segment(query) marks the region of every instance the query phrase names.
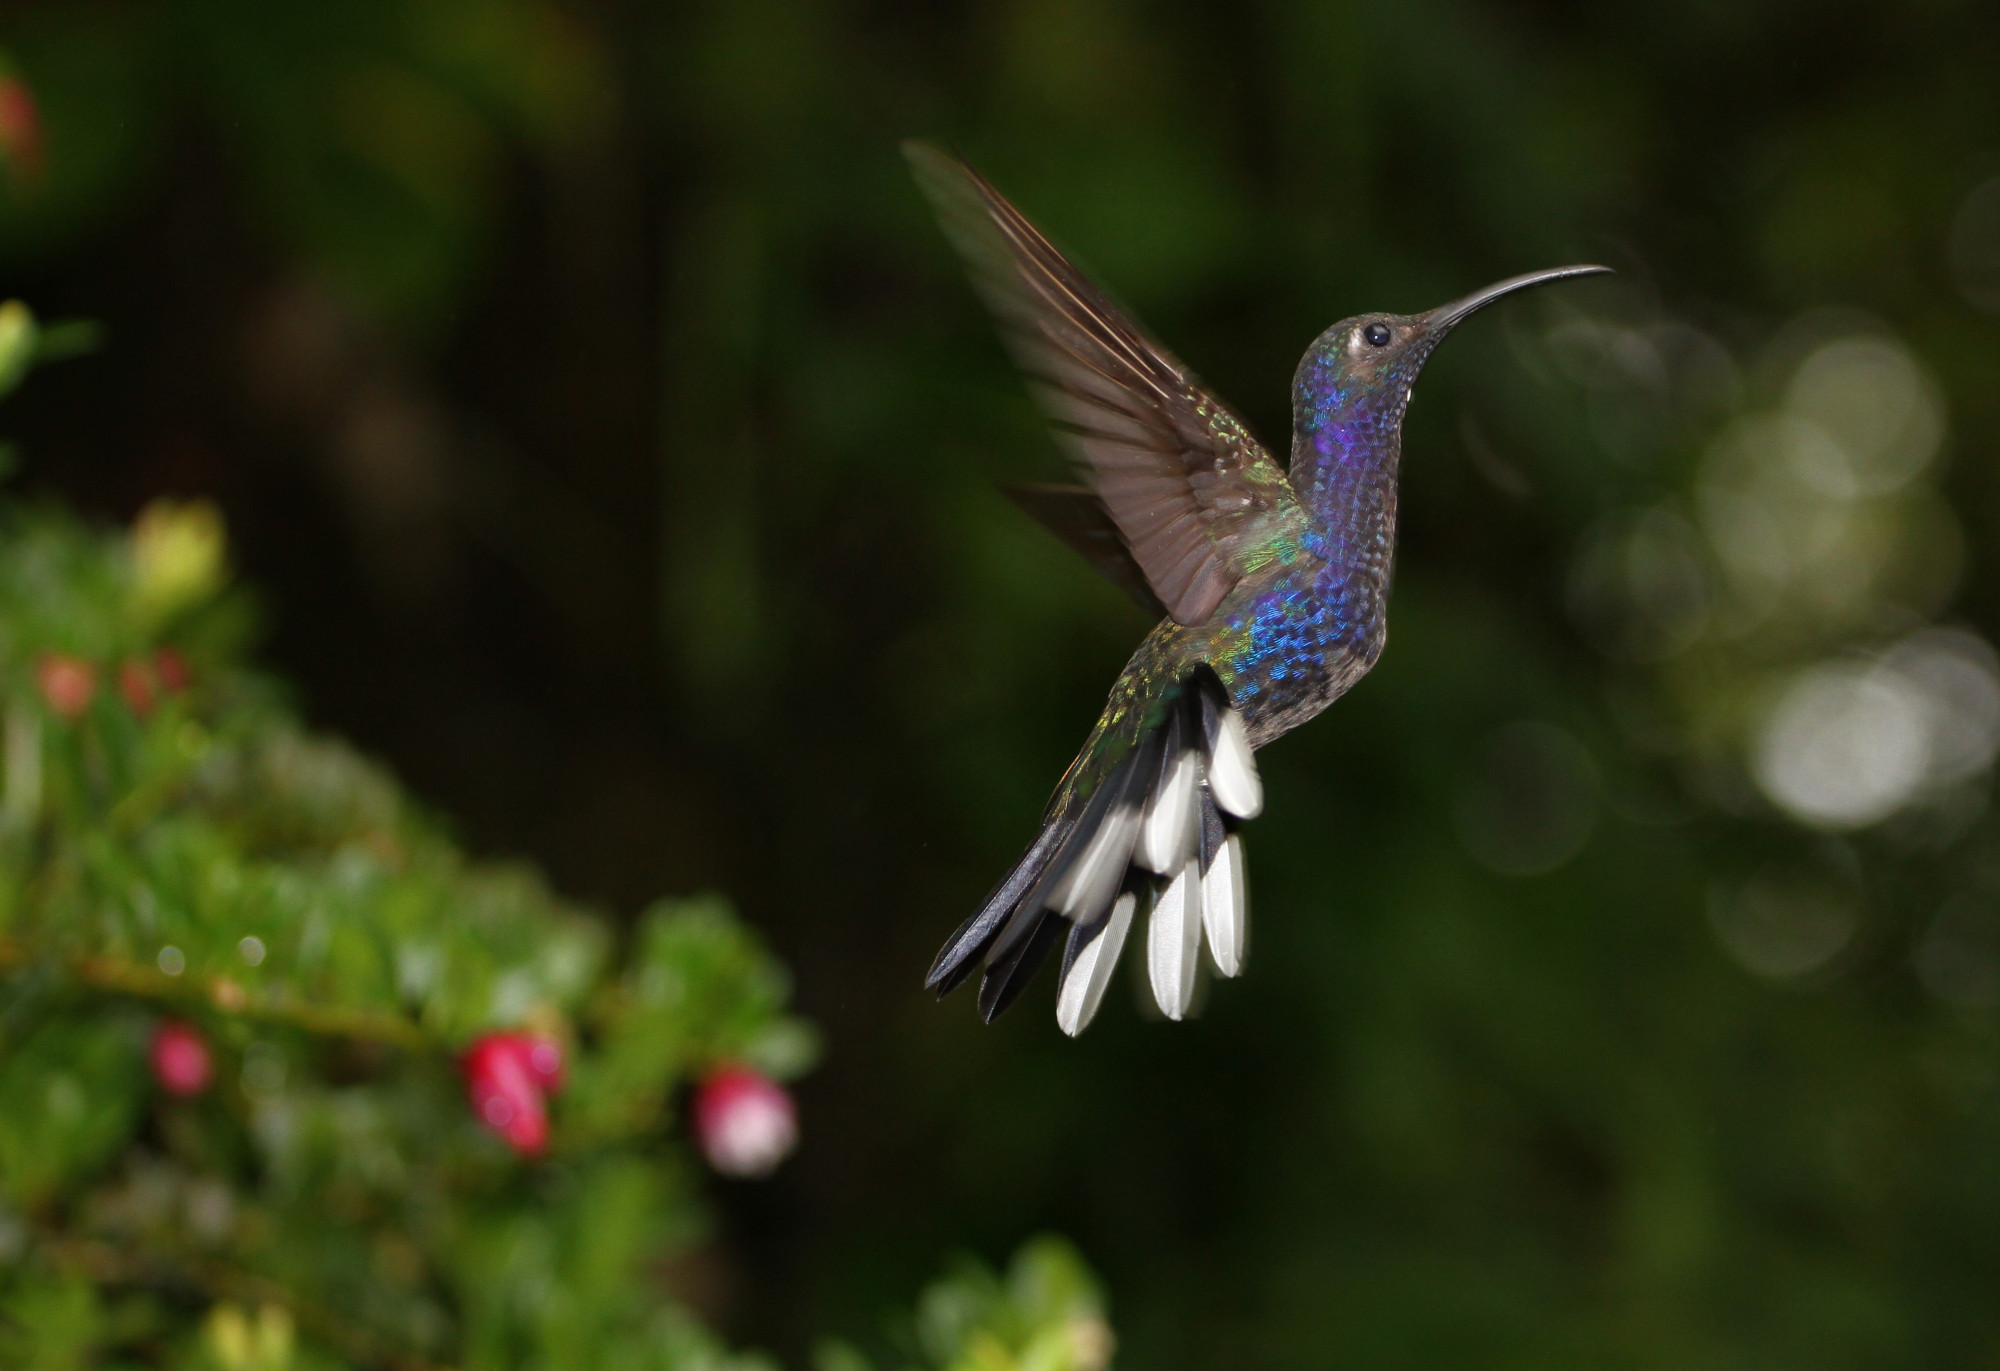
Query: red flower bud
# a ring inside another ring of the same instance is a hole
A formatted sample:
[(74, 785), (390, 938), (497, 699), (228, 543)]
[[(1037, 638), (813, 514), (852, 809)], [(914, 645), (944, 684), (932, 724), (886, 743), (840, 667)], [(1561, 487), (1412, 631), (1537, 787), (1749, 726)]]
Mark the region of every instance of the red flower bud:
[(463, 1069), (472, 1106), (481, 1123), (503, 1138), (521, 1155), (537, 1155), (546, 1145), (549, 1131), (544, 1092), (560, 1087), (563, 1066), (560, 1048), (550, 1039), (522, 1033), (495, 1033), (478, 1038), (464, 1056)]
[(38, 663), (37, 676), (40, 690), (49, 707), (66, 720), (75, 720), (89, 708), (97, 689), (97, 669), (94, 663), (68, 654), (50, 653), (43, 656)]
[(145, 662), (138, 659), (127, 659), (119, 666), (118, 677), (120, 691), (133, 713), (143, 718), (149, 714), (155, 703), (154, 674)]
[(205, 1039), (197, 1028), (180, 1020), (163, 1020), (154, 1030), (149, 1049), (149, 1058), (154, 1077), (159, 1086), (172, 1095), (190, 1097), (204, 1093), (213, 1080), (213, 1060)]
[(38, 107), (30, 89), (15, 74), (0, 75), (0, 157), (19, 178), (28, 181), (38, 180), (43, 168), (43, 140)]
[(770, 1173), (794, 1148), (799, 1140), (795, 1104), (783, 1087), (757, 1071), (744, 1066), (727, 1066), (714, 1071), (698, 1087), (694, 1103), (694, 1119), (698, 1142), (714, 1169), (726, 1175), (759, 1176)]
[(191, 679), (188, 665), (183, 655), (170, 645), (156, 649), (153, 659), (153, 670), (162, 688), (169, 693), (178, 693), (187, 689)]

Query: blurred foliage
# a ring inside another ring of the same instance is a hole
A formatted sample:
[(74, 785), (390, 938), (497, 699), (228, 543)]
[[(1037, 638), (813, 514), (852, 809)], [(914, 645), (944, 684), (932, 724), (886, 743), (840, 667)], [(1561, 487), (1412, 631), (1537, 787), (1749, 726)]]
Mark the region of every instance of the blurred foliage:
[[(1057, 1238), (1033, 1239), (1016, 1253), (1003, 1278), (976, 1260), (962, 1260), (952, 1273), (927, 1286), (908, 1325), (893, 1331), (911, 1352), (895, 1365), (923, 1371), (1103, 1371), (1110, 1363), (1114, 1344), (1093, 1279), (1072, 1248)], [(817, 1352), (818, 1371), (870, 1371), (874, 1364), (850, 1343), (826, 1342)]]
[[(0, 1210), (0, 1333), (6, 1365), (53, 1367), (140, 1363), (226, 1371), (352, 1366), (751, 1368), (766, 1362), (730, 1356), (658, 1281), (658, 1264), (697, 1241), (705, 1220), (683, 1159), (660, 1138), (685, 1082), (714, 1063), (745, 1062), (784, 1076), (811, 1065), (813, 1033), (785, 1011), (787, 976), (715, 897), (658, 903), (622, 941), (597, 916), (554, 897), (530, 869), (471, 862), (381, 769), (344, 744), (302, 730), (271, 683), (241, 665), (244, 607), (226, 587), (223, 525), (212, 505), (156, 502), (123, 534), (94, 532), (58, 510), (9, 503), (0, 516)], [(472, 1116), (454, 1058), (479, 1033), (524, 1024), (562, 1045), (568, 1060), (547, 1156), (519, 1161)], [(223, 1065), (214, 1091), (148, 1076), (147, 1037), (166, 1016), (198, 1025)]]
[[(104, 318), (118, 355), (22, 397), (28, 479), (126, 516), (154, 494), (213, 491), (276, 605), (277, 650), (315, 710), (390, 753), (485, 844), (545, 855), (561, 884), (637, 910), (656, 889), (729, 888), (798, 972), (800, 1001), (842, 1046), (806, 1090), (815, 1146), (774, 1198), (739, 1209), (747, 1321), (791, 1351), (900, 1297), (942, 1244), (997, 1250), (1045, 1226), (1076, 1234), (1117, 1290), (1127, 1365), (1977, 1366), (2000, 1345), (2000, 838), (1989, 802), (2000, 519), (2000, 31), (1990, 4), (1663, 5), (1005, 0), (961, 7), (758, 3), (60, 3), (10, 6), (0, 37), (43, 111), (41, 174), (9, 179), (0, 254), (52, 308)], [(1109, 1011), (1072, 1047), (1033, 996), (991, 1033), (916, 990), (934, 945), (1007, 864), (1144, 624), (990, 488), (1055, 472), (1056, 458), (893, 152), (912, 133), (958, 146), (1275, 440), (1287, 429), (1285, 377), (1314, 333), (1358, 309), (1420, 309), (1516, 270), (1599, 258), (1622, 275), (1484, 315), (1439, 353), (1412, 405), (1392, 638), (1381, 666), (1347, 700), (1264, 758), (1270, 806), (1249, 836), (1258, 920), (1248, 974), (1177, 1031)], [(14, 1326), (46, 1328), (95, 1297), (59, 1282), (36, 1286)]]
[(529, 0), (372, 0), (303, 7), (274, 7), (234, 0), (191, 0), (181, 3), (32, 7), (10, 19), (6, 45), (41, 109), (39, 159), (46, 173), (14, 179), (0, 223), (0, 252), (44, 248), (86, 232), (93, 218), (142, 184), (159, 143), (189, 106), (201, 107), (258, 197), (257, 213), (269, 232), (387, 314), (417, 326), (435, 317), (478, 263), (502, 147), (511, 141), (555, 147), (584, 135), (603, 118), (596, 54), (558, 5)]

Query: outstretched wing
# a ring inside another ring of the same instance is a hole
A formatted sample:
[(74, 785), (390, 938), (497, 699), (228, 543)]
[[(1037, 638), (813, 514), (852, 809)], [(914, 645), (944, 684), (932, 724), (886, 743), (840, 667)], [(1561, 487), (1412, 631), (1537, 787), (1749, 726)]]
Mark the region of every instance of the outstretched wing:
[(970, 264), (975, 285), (996, 316), (1010, 348), (1093, 492), (1097, 494), (1155, 595), (1177, 622), (1194, 625), (1206, 621), (1238, 579), (1255, 567), (1286, 526), (1303, 522), (1286, 475), (1236, 416), (1164, 348), (1136, 326), (978, 173), (926, 143), (912, 142), (904, 149), (947, 234)]

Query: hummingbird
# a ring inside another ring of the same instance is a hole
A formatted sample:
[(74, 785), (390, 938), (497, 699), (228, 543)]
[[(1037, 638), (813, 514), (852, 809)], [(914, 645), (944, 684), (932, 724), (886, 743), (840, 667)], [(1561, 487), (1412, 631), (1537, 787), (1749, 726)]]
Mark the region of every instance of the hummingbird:
[(1310, 345), (1294, 373), (1291, 461), (1282, 468), (1237, 415), (1056, 248), (977, 171), (929, 144), (903, 145), (914, 172), (1082, 482), (1010, 488), (1014, 501), (1160, 618), (1126, 664), (1085, 744), (1060, 780), (1025, 853), (943, 946), (925, 981), (942, 998), (983, 965), (977, 1007), (989, 1024), (1019, 995), (1059, 938), (1065, 939), (1057, 995), (1058, 1027), (1075, 1037), (1092, 1021), (1135, 921), (1145, 919), (1145, 963), (1154, 1000), (1170, 1020), (1189, 1012), (1203, 951), (1221, 977), (1240, 975), (1247, 950), (1249, 908), (1242, 829), (1264, 806), (1255, 751), (1319, 714), (1369, 672), (1383, 651), (1395, 536), (1402, 423), (1417, 376), (1439, 342), (1475, 311), (1528, 288), (1610, 270), (1590, 264), (1518, 274), (1422, 314), (1361, 314), (1332, 325)]

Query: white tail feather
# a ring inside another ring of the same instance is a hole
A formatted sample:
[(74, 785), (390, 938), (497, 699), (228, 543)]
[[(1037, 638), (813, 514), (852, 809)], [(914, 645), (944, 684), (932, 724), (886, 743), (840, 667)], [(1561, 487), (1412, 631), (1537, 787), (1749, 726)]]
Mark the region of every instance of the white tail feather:
[(1175, 873), (1185, 861), (1194, 839), (1195, 796), (1201, 779), (1201, 758), (1197, 751), (1188, 749), (1172, 760), (1147, 809), (1136, 849), (1136, 860), (1148, 870), (1161, 874)]
[(1103, 930), (1075, 959), (1059, 990), (1056, 1018), (1062, 1031), (1073, 1037), (1078, 1035), (1092, 1022), (1114, 971), (1128, 933), (1136, 904), (1136, 896), (1128, 891), (1118, 896)]
[(1148, 962), (1150, 981), (1156, 1002), (1167, 1019), (1182, 1020), (1192, 1001), (1202, 925), (1201, 882), (1191, 861), (1171, 881), (1155, 902), (1148, 928)]
[(1208, 771), (1209, 789), (1220, 809), (1240, 820), (1254, 819), (1261, 811), (1263, 800), (1262, 787), (1242, 716), (1236, 709), (1224, 709), (1213, 741)]
[(1242, 971), (1247, 950), (1248, 915), (1247, 886), (1243, 847), (1240, 835), (1230, 834), (1216, 853), (1201, 881), (1202, 914), (1211, 956), (1220, 975), (1233, 978)]
[(1134, 805), (1118, 804), (1107, 814), (1088, 844), (1051, 893), (1046, 905), (1065, 915), (1090, 917), (1107, 905), (1117, 884), (1122, 880), (1140, 824), (1140, 810)]

